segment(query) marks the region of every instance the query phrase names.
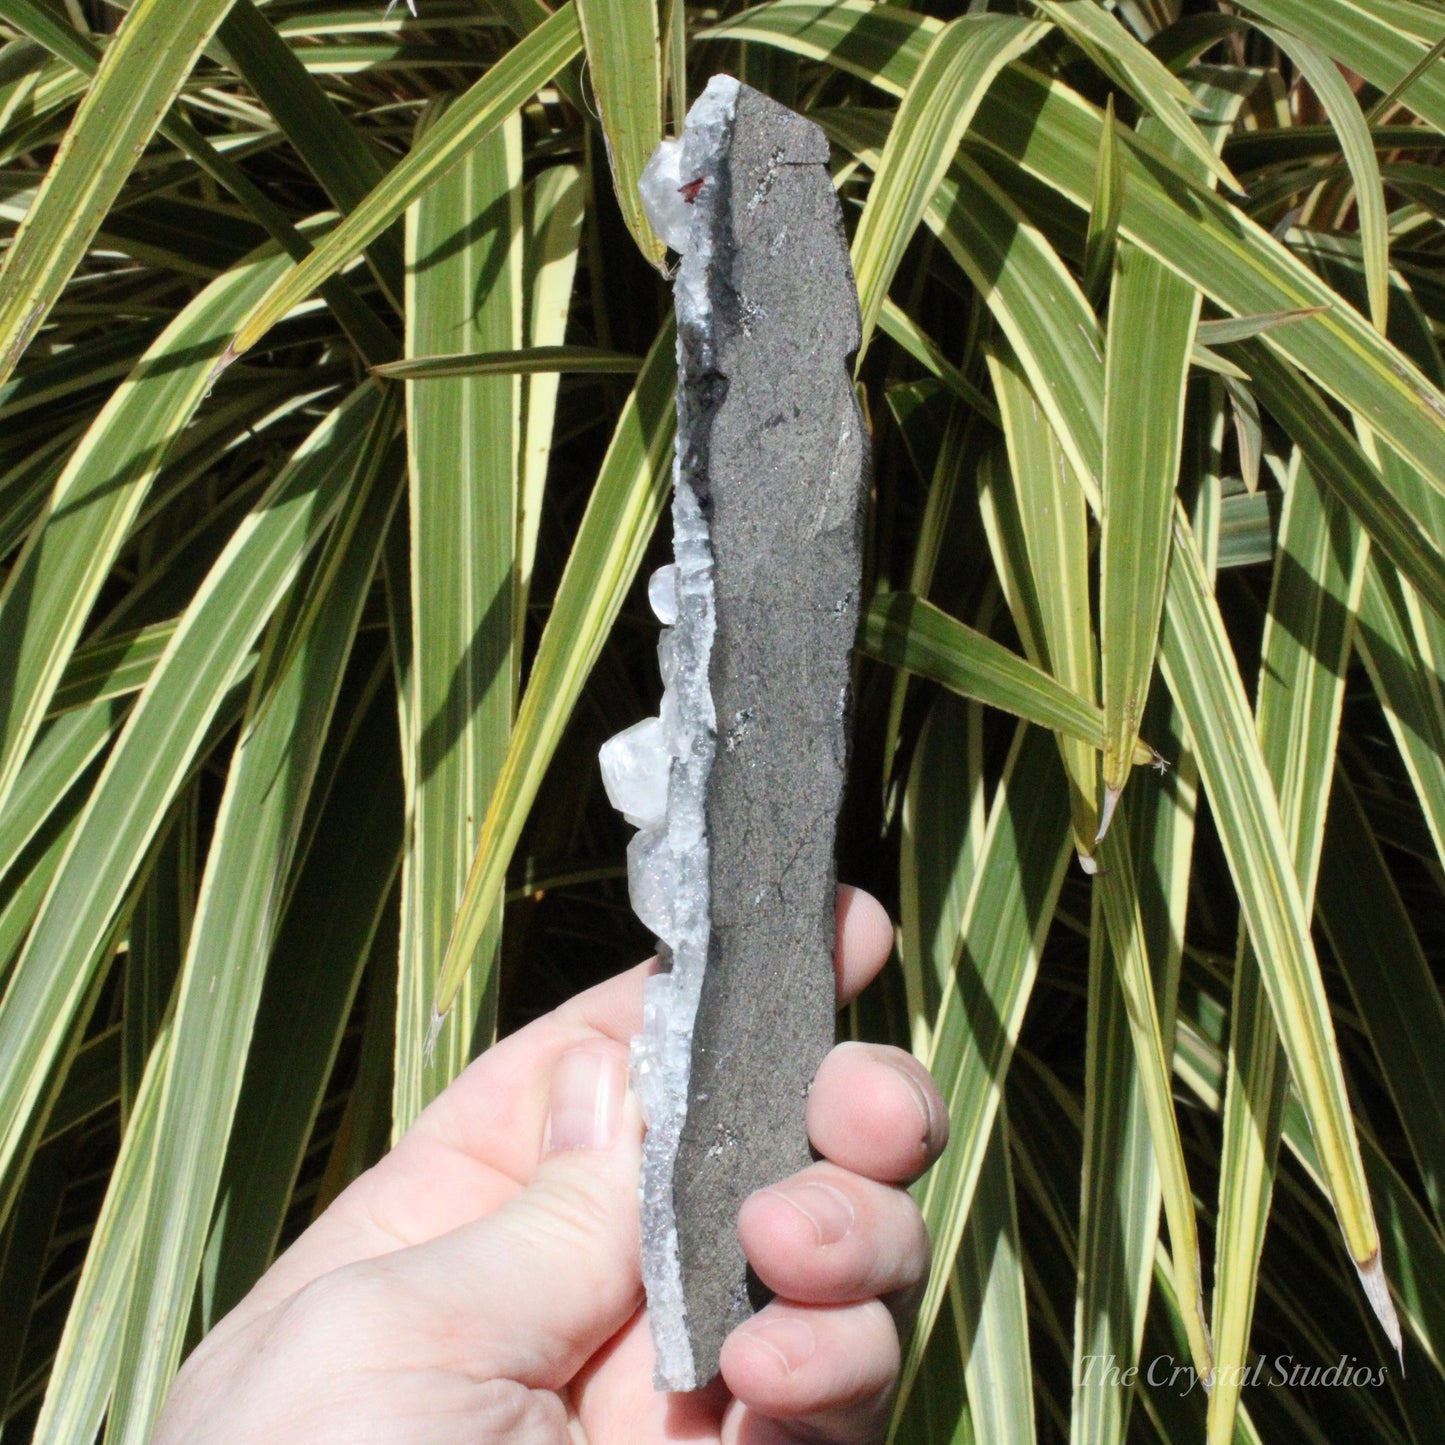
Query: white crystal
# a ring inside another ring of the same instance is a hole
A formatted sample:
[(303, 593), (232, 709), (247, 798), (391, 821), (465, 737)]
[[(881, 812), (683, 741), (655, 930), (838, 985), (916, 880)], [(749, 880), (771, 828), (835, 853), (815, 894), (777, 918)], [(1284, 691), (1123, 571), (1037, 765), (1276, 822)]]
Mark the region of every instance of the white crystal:
[(667, 564), (655, 570), (649, 579), (648, 588), (649, 603), (657, 619), (666, 626), (670, 626), (677, 621), (677, 564)]
[[(710, 530), (690, 473), (694, 403), (686, 386), (679, 386), (673, 509), (675, 562), (649, 580), (649, 601), (664, 626), (658, 650), (664, 690), (658, 717), (636, 725), (603, 745), (602, 764), (608, 796), (640, 830), (628, 847), (629, 891), (636, 914), (665, 943), (672, 970), (655, 975), (645, 985), (643, 1032), (632, 1041), (631, 1078), (647, 1122), (641, 1189), (643, 1274), (656, 1356), (655, 1381), (660, 1388), (685, 1391), (696, 1386), (673, 1207), (673, 1173), (686, 1113), (693, 1030), (709, 948), (709, 853), (705, 825), (706, 787), (715, 749), (716, 717), (708, 679), (715, 619)], [(739, 86), (728, 76), (715, 76), (689, 113), (681, 142), (663, 142), (647, 167), (640, 187), (653, 229), (682, 256), (674, 288), (680, 376), (708, 369), (713, 340), (709, 287), (716, 174), (730, 135)]]
[(658, 146), (649, 160), (639, 180), (638, 187), (644, 209), (654, 233), (676, 252), (683, 253), (688, 249), (692, 211), (683, 193), (684, 179), (681, 173), (683, 161), (683, 146), (680, 140), (664, 139)]
[(605, 789), (610, 802), (632, 826), (643, 829), (654, 827), (665, 821), (668, 783), (672, 757), (661, 718), (647, 718), (607, 740), (602, 746), (599, 757)]
[(679, 870), (665, 826), (643, 829), (632, 838), (627, 850), (629, 893), (634, 910), (640, 920), (660, 939), (671, 947), (677, 938), (676, 909), (678, 886), (680, 879)]

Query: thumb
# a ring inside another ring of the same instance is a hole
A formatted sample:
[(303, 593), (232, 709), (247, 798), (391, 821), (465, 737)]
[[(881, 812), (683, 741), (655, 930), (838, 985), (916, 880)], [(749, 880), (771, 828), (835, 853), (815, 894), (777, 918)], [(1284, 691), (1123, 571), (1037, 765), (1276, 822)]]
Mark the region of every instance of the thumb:
[(449, 1300), (448, 1319), (461, 1322), (471, 1370), (485, 1377), (516, 1379), (534, 1388), (560, 1389), (635, 1312), (641, 1300), (638, 1199), (642, 1125), (636, 1100), (627, 1089), (626, 1047), (604, 1039), (575, 1046), (560, 1057), (554, 1069), (543, 1155), (528, 1185), (492, 1215), (422, 1248), (436, 1253), (427, 1270), (434, 1288)]

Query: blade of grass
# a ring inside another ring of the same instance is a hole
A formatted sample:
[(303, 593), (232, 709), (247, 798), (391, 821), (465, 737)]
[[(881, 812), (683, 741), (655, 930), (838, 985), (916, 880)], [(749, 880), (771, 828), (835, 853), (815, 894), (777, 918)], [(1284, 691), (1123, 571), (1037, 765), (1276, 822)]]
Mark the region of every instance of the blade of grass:
[(490, 799), (437, 988), (434, 1008), (440, 1016), (450, 1007), (504, 889), (506, 872), (530, 807), (575, 702), (637, 570), (668, 495), (675, 421), (672, 404), (675, 375), (672, 326), (667, 326), (654, 343), (617, 426), (571, 550), (537, 652), (500, 773)]
[(1001, 15), (966, 16), (943, 27), (931, 42), (898, 109), (877, 167), (853, 240), (852, 258), (862, 313), (862, 341), (857, 354), (860, 366), (894, 275), (917, 226), (956, 153), (964, 133), (986, 89), (1001, 68), (1024, 53), (1048, 31), (1044, 24)]
[[(400, 951), (393, 1129), (398, 1137), (486, 1041), (494, 1029), (501, 908), (498, 900), (466, 965), (459, 1005), (438, 1034), (432, 1021), (433, 999), (482, 820), (506, 751), (514, 708), (514, 581), (522, 384), (514, 374), (407, 383), (412, 632), (408, 743), (415, 751), (409, 768), (407, 853), (403, 868), (403, 917), (409, 922)], [(450, 345), (466, 350), (518, 349), (523, 341), (521, 122), (510, 121), (493, 131), (425, 194), (407, 218), (407, 353), (424, 355)]]
[[(941, 683), (966, 697), (973, 697), (1028, 721), (1102, 747), (1103, 723), (1101, 710), (997, 642), (947, 616), (930, 603), (906, 593), (890, 593), (876, 597), (866, 613), (858, 645), (864, 655)], [(1134, 754), (1136, 766), (1154, 762), (1154, 753), (1141, 743)]]
[(1149, 110), (1178, 145), (1181, 152), (1236, 194), (1244, 190), (1185, 110), (1195, 103), (1189, 88), (1171, 72), (1108, 11), (1089, 0), (1031, 0), (1039, 10), (1053, 20), (1100, 69)]
[[(1186, 381), (1201, 297), (1198, 291), (1126, 241), (1117, 248), (1106, 344), (1102, 508), (1099, 570), (1101, 689), (1106, 724), (1099, 836), (1106, 834), (1112, 812), (1126, 779), (1155, 661), (1168, 558), (1169, 524), (1179, 465)], [(1191, 1301), (1182, 1300), (1187, 1316)]]
[(396, 165), (317, 246), (312, 255), (278, 279), (239, 327), (224, 360), (229, 360), (251, 348), (283, 315), (339, 270), (488, 134), (498, 127), (579, 53), (582, 41), (574, 4), (569, 0), (500, 59), (486, 74), (461, 96)]
[[(1329, 792), (1320, 782), (1333, 774), (1354, 614), (1358, 608), (1365, 552), (1360, 533), (1339, 501), (1321, 487), (1309, 466), (1297, 464), (1287, 495), (1264, 634), (1255, 714), (1261, 753), (1279, 800), (1281, 818), (1306, 911), (1313, 907)], [(1236, 962), (1220, 1176), (1215, 1272), (1215, 1331), (1220, 1377), (1209, 1407), (1208, 1429), (1211, 1445), (1227, 1445), (1234, 1435), (1234, 1417), (1245, 1371), (1261, 1251), (1270, 1208), (1280, 1125), (1289, 1078), (1259, 965), (1245, 936), (1241, 938)]]
[(1336, 1215), (1367, 1295), (1394, 1343), (1399, 1338), (1379, 1256), (1379, 1239), (1345, 1089), (1332, 1022), (1278, 808), (1233, 655), (1187, 519), (1176, 506), (1161, 656), (1167, 682), (1194, 741), (1230, 870), (1296, 1084), (1301, 1091), (1321, 1153)]
[(136, 162), (228, 8), (230, 0), (136, 0), (107, 49), (70, 129), (0, 267), (0, 383), (9, 375), (55, 303)]
[[(1069, 1437), (1076, 1442), (1112, 1442), (1125, 1438), (1133, 1396), (1114, 1375), (1090, 1368), (1090, 1363), (1112, 1355), (1119, 1371), (1140, 1365), (1151, 1278), (1175, 1278), (1157, 1244), (1162, 1194), (1147, 1103), (1129, 1034), (1129, 1015), (1111, 954), (1100, 886), (1095, 882), (1093, 907), (1079, 1240), (1072, 1366), (1073, 1395)], [(1132, 851), (1139, 860), (1136, 890), (1143, 930), (1139, 943), (1150, 964), (1150, 982), (1158, 1003), (1160, 1035), (1171, 1055), (1197, 801), (1197, 770), (1177, 734), (1177, 719), (1163, 691), (1156, 690), (1146, 717), (1160, 736), (1174, 741), (1169, 754), (1177, 759), (1168, 784), (1134, 793), (1127, 815), (1132, 826)], [(1179, 1334), (1185, 1351), (1189, 1343), (1181, 1314)]]
[(981, 707), (944, 691), (935, 699), (917, 742), (903, 801), (899, 868), (900, 892), (898, 948), (908, 1010), (910, 1047), (921, 1057), (928, 1053), (934, 1019), (949, 976), (962, 915), (977, 866), (987, 822)]
[(1394, 1102), (1437, 1225), (1445, 1218), (1445, 1102), (1436, 1061), (1445, 1045), (1445, 1010), (1418, 935), (1350, 782), (1337, 777), (1320, 869), (1319, 915), (1382, 1068), (1381, 1077)]
[[(559, 165), (543, 173), (528, 189), (525, 200), (527, 236), (524, 256), (528, 351), (523, 355), (536, 356), (563, 352), (580, 247), (586, 190), (579, 168)], [(560, 376), (542, 371), (529, 375), (522, 389), (524, 424), (521, 438), (520, 483), (518, 496), (514, 658), (514, 692), (520, 687), (520, 667), (543, 497), (552, 451)], [(635, 370), (643, 364), (641, 358), (627, 358), (626, 371)], [(595, 355), (578, 369), (585, 371), (602, 360)], [(625, 369), (622, 357), (614, 357), (619, 371)]]
[(179, 980), (171, 1049), (161, 1090), (152, 1180), (136, 1256), (145, 1263), (127, 1305), (116, 1388), (107, 1420), (107, 1439), (126, 1445), (149, 1442), (179, 1357), (238, 1098), (261, 986), (280, 918), (303, 818), (356, 628), (401, 487), (400, 455), (392, 440), (400, 417), (400, 399), (392, 396), (375, 408), (341, 512), (305, 586), (294, 588), (271, 623), (216, 822), (187, 955)]
[(1170, 1235), (1173, 1282), (1194, 1368), (1201, 1379), (1212, 1378), (1214, 1359), (1205, 1312), (1200, 1251), (1194, 1205), (1173, 1103), (1163, 1026), (1150, 969), (1127, 829), (1109, 833), (1100, 848), (1101, 869), (1094, 887), (1100, 891), (1112, 958), (1121, 992)]
[(390, 661), (383, 657), (355, 702), (340, 761), (331, 761), (324, 806), (287, 904), (260, 999), (220, 1187), (226, 1206), (212, 1224), (201, 1274), (202, 1323), (209, 1328), (241, 1301), (272, 1260), (362, 975), (399, 872), (403, 831), (403, 803), (397, 770), (378, 771), (377, 759), (396, 755), (396, 709), (389, 693)]
[(1368, 562), (1356, 641), (1423, 814), (1437, 857), (1445, 860), (1445, 704), (1433, 674), (1433, 662), (1424, 658), (1421, 635), (1415, 630), (1404, 583), (1373, 555)]
[(1053, 912), (1069, 854), (1069, 822), (1055, 744), (1046, 732), (1021, 726), (1017, 733), (992, 805), (986, 838), (954, 945), (954, 963), (934, 1027), (928, 1066), (944, 1090), (952, 1127), (952, 1147), (915, 1190), (934, 1245), (933, 1267), (920, 1306), (918, 1323), (905, 1354), (893, 1426), (893, 1439), (942, 1301), (979, 1178), (1023, 1014), (1037, 971), (1039, 952)]
[[(988, 360), (1003, 423), (1015, 499), (1010, 517), (1023, 538), (1028, 567), (1019, 569), (1035, 580), (1022, 604), (1038, 612), (1037, 622), (1020, 628), (1022, 636), (1036, 636), (1043, 652), (1031, 659), (1072, 692), (1092, 702), (1096, 696), (1095, 646), (1090, 605), (1088, 514), (1083, 493), (1069, 472), (1059, 444), (1013, 358), (995, 350)], [(1059, 733), (1058, 740), (1069, 787), (1076, 850), (1083, 861), (1093, 850), (1097, 828), (1097, 751), (1089, 743)]]
[[(1072, 276), (1042, 234), (997, 184), (966, 156), (960, 155), (942, 181), (925, 217), (928, 226), (977, 289), (1012, 348), (1091, 502), (1097, 502), (1102, 446), (1085, 446), (1099, 427), (1094, 414), (1101, 409), (1103, 342), (1098, 323)], [(883, 129), (878, 113), (849, 108), (815, 113), (814, 118), (843, 146), (868, 165), (877, 165)], [(1003, 70), (995, 83), (1004, 84), (1011, 71)], [(1060, 313), (1067, 312), (1069, 324), (1061, 324)]]
[[(629, 231), (650, 265), (665, 273), (666, 244), (654, 234), (642, 206), (638, 184), (642, 172), (663, 134), (662, 107), (662, 58), (656, 0), (633, 0), (619, 5), (611, 0), (575, 0), (617, 201)], [(682, 117), (674, 117), (674, 125), (680, 131)]]
[(268, 248), (209, 286), (180, 313), (112, 396), (71, 456), (44, 512), (0, 590), (0, 809), (9, 795), (87, 617), (170, 446), (180, 437), (206, 393), (210, 373), (232, 327), (287, 263)]
[[(1296, 363), (1352, 411), (1370, 417), (1387, 441), (1411, 461), (1435, 490), (1445, 492), (1445, 451), (1439, 444), (1445, 425), (1445, 397), (1359, 316), (1334, 304), (1338, 297), (1267, 233), (1211, 193), (1201, 189), (1152, 146), (1126, 135), (1119, 150), (1126, 180), (1119, 232), (1236, 316), (1321, 307), (1316, 318), (1270, 333), (1269, 344)], [(979, 106), (969, 136), (1077, 204), (1088, 208), (1102, 122), (1101, 114), (1061, 82), (1050, 81), (1018, 61), (1001, 73)], [(823, 18), (815, 5), (788, 4), (756, 8), (743, 21), (709, 32), (756, 39), (820, 57), (902, 94), (933, 24), (892, 9), (884, 26), (866, 7), (836, 6)], [(880, 142), (880, 128), (867, 111), (855, 108), (846, 121), (835, 113), (827, 121), (854, 151)], [(1074, 451), (1073, 417), (1051, 418), (1086, 488), (1093, 475)], [(1008, 336), (1028, 371), (1029, 351), (1020, 335), (1011, 330)], [(1070, 378), (1070, 368), (1059, 364), (1046, 373), (1056, 386)], [(997, 268), (984, 268), (983, 290), (1002, 278)], [(948, 213), (942, 193), (935, 210)]]
[(1352, 179), (1358, 214), (1359, 237), (1363, 252), (1371, 321), (1382, 335), (1386, 334), (1389, 302), (1389, 237), (1386, 201), (1374, 141), (1354, 91), (1333, 61), (1305, 37), (1286, 30), (1260, 27), (1289, 56), (1310, 85), (1339, 137), (1340, 147)]
[(373, 367), (375, 375), (393, 379), (413, 381), (474, 376), (576, 374), (634, 374), (641, 368), (643, 357), (583, 347), (552, 345), (529, 347), (525, 349), (411, 357)]
[(84, 999), (99, 961), (95, 940), (105, 935), (176, 792), (263, 625), (338, 508), (354, 473), (365, 432), (378, 406), (375, 386), (369, 383), (321, 422), (238, 530), (189, 609), (106, 763), (0, 1003), (0, 1204), (13, 1184), (30, 1121), (41, 1099), (49, 1069)]
[(131, 1127), (150, 1058), (170, 1013), (174, 986), (188, 947), (198, 890), (197, 859), (203, 854), (200, 845), (200, 784), (192, 783), (178, 798), (154, 852), (154, 861), (131, 918), (125, 967), (120, 1070), (122, 1129)]
[(956, 1273), (961, 1348), (966, 1355), (965, 1372), (974, 1439), (981, 1445), (1031, 1445), (1035, 1436), (1025, 1284), (1013, 1179), (1009, 1158), (1007, 1114), (1000, 1105), (980, 1167), (972, 1208), (960, 1244)]
[(34, 1445), (63, 1445), (67, 1442), (95, 1440), (100, 1429), (116, 1382), (125, 1312), (137, 1271), (137, 1255), (158, 1136), (160, 1093), (169, 1058), (171, 1029), (167, 1019), (153, 1047), (114, 1169), (94, 1228), (34, 1432)]
[[(242, 77), (341, 213), (349, 213), (384, 180), (385, 170), (377, 154), (307, 70), (298, 53), (289, 46), (251, 0), (233, 0), (215, 37), (227, 63)], [(384, 230), (371, 240), (367, 248), (377, 277), (394, 306), (399, 302), (402, 282), (402, 255), (398, 237)]]
[(1353, 512), (1373, 542), (1439, 616), (1445, 619), (1445, 552), (1419, 521), (1420, 511), (1389, 489), (1385, 478), (1331, 410), (1288, 364), (1269, 352), (1262, 341), (1237, 342), (1234, 349), (1249, 370), (1265, 406), (1305, 454), (1316, 477)]
[(144, 687), (175, 631), (176, 621), (171, 620), (107, 638), (76, 648), (52, 696), (48, 718), (140, 691)]
[(1096, 305), (1102, 293), (1104, 283), (1112, 272), (1123, 196), (1123, 173), (1119, 166), (1113, 96), (1112, 91), (1106, 99), (1086, 234), (1082, 278), (1083, 290), (1090, 302)]
[(58, 720), (43, 731), (22, 768), (7, 807), (0, 814), (0, 879), (5, 876), (44, 827), (76, 781), (84, 775), (121, 727), (126, 710), (124, 706), (101, 701), (74, 715)]

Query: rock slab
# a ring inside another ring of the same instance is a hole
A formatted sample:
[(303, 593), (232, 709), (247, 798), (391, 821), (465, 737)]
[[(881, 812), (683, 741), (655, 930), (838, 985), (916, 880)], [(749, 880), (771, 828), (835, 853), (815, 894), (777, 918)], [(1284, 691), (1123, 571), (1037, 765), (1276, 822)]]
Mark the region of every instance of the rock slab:
[(713, 561), (715, 631), (707, 667), (717, 728), (705, 796), (710, 922), (706, 967), (694, 1024), (686, 1112), (673, 1170), (673, 1205), (695, 1385), (715, 1376), (722, 1340), (766, 1298), (749, 1272), (735, 1229), (745, 1197), (811, 1162), (804, 1114), (811, 1081), (834, 1040), (835, 837), (849, 748), (850, 657), (857, 625), (869, 443), (850, 375), (860, 335), (858, 301), (822, 130), (747, 86), (738, 86), (731, 133), (712, 175), (699, 178), (711, 189), (710, 337), (679, 335), (681, 414), (688, 419), (686, 470), (707, 522)]

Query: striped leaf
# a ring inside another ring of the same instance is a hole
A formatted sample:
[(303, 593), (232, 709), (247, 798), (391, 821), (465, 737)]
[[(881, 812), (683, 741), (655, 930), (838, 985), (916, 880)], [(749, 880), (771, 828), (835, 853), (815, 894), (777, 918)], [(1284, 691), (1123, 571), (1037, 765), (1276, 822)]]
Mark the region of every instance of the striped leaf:
[(137, 0), (108, 48), (67, 135), (0, 266), (0, 383), (7, 379), (50, 312), (136, 162), (228, 8), (229, 0)]
[[(503, 374), (407, 383), (412, 628), (407, 728), (408, 834), (403, 882), (393, 1129), (398, 1136), (474, 1054), (473, 1027), (486, 1038), (494, 1028), (500, 908), (491, 917), (467, 968), (461, 1005), (438, 1035), (432, 1025), (432, 1001), (484, 812), (505, 753), (514, 707), (514, 598), (519, 452), (520, 378)], [(522, 327), (521, 125), (511, 121), (491, 133), (421, 199), (407, 219), (407, 355), (520, 347)]]
[(649, 263), (664, 272), (665, 244), (652, 230), (642, 206), (638, 185), (642, 172), (662, 136), (662, 60), (656, 0), (577, 0), (577, 14), (618, 203), (631, 234)]

